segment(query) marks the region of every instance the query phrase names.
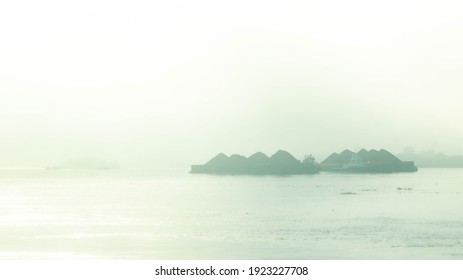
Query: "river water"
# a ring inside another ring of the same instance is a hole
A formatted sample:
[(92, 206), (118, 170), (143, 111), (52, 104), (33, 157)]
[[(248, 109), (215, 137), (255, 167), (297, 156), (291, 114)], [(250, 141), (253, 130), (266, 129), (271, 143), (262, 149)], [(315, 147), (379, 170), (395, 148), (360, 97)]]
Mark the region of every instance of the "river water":
[(126, 170), (101, 171), (69, 170), (0, 170), (0, 259), (323, 259), (463, 259), (463, 169), (420, 169), (417, 173), (379, 174), (342, 174), (324, 173), (313, 175), (283, 176), (218, 176), (190, 174), (184, 171)]

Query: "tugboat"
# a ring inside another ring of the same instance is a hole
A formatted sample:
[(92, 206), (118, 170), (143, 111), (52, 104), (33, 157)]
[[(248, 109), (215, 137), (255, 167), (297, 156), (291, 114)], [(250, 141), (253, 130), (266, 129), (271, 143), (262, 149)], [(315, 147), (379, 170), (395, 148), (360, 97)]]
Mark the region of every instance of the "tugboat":
[(363, 158), (356, 154), (354, 154), (348, 163), (345, 163), (340, 171), (345, 172), (366, 172), (367, 168), (366, 167), (366, 163), (365, 163)]

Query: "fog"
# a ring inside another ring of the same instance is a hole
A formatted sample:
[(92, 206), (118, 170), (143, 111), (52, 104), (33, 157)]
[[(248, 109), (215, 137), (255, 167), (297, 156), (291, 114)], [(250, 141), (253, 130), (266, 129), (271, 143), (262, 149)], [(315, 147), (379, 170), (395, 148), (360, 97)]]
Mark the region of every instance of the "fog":
[(203, 163), (219, 152), (249, 155), (258, 151), (272, 154), (279, 149), (287, 150), (297, 157), (312, 153), (319, 162), (327, 155), (344, 149), (385, 148), (397, 154), (409, 145), (418, 150), (434, 149), (449, 154), (463, 154), (463, 112), (461, 108), (463, 101), (463, 29), (462, 4), (457, 1), (222, 1), (77, 1), (10, 1), (0, 4), (0, 167), (44, 167), (78, 157), (90, 157), (116, 161), (121, 167), (176, 167), (188, 169), (190, 164)]

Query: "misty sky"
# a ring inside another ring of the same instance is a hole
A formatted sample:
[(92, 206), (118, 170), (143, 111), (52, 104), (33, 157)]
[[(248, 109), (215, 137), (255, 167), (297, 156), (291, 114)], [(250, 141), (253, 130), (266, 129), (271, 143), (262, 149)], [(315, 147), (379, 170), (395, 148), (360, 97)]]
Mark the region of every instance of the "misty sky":
[(270, 154), (283, 148), (298, 157), (311, 153), (320, 161), (331, 152), (345, 149), (384, 148), (396, 153), (411, 145), (417, 150), (435, 149), (448, 154), (463, 154), (463, 18), (461, 1), (144, 1), (0, 1), (0, 167), (45, 166), (76, 157), (96, 157), (116, 160), (123, 166), (176, 166), (188, 168), (189, 164), (202, 163), (219, 152), (249, 154), (260, 151)]

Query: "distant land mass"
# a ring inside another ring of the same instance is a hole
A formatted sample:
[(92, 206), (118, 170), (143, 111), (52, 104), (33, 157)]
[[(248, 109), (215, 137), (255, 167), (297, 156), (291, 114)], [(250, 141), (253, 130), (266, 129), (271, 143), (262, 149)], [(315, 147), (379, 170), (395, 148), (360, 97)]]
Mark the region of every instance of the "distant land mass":
[(56, 165), (47, 167), (48, 170), (74, 169), (99, 170), (107, 170), (114, 169), (118, 168), (118, 164), (112, 161), (100, 159), (90, 158), (79, 158), (77, 159), (73, 159), (60, 163)]
[(403, 172), (416, 172), (417, 168), (412, 161), (402, 161), (391, 153), (383, 149), (379, 150), (380, 151), (373, 149), (368, 151), (363, 149), (356, 153), (346, 149), (341, 154), (335, 153), (332, 154), (319, 164), (322, 171), (336, 172), (371, 173), (380, 173)]
[(203, 165), (192, 165), (190, 173), (223, 174), (248, 175), (282, 175), (305, 174), (311, 174), (318, 173), (320, 169), (312, 156), (308, 156), (302, 161), (297, 159), (289, 153), (280, 149), (270, 157), (260, 151), (247, 158), (241, 155), (235, 154), (228, 157), (225, 154), (221, 153), (216, 156)]
[(463, 168), (463, 156), (453, 156), (431, 150), (422, 152), (416, 152), (411, 148), (406, 148), (399, 156), (406, 160), (414, 160), (418, 166), (422, 167), (435, 168)]

